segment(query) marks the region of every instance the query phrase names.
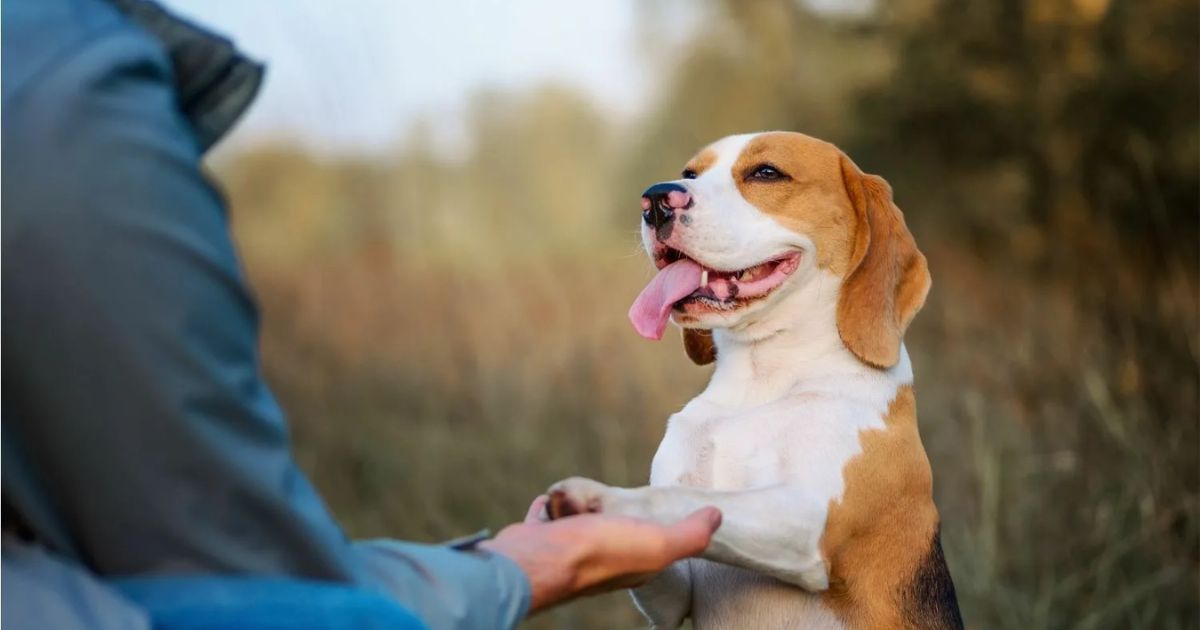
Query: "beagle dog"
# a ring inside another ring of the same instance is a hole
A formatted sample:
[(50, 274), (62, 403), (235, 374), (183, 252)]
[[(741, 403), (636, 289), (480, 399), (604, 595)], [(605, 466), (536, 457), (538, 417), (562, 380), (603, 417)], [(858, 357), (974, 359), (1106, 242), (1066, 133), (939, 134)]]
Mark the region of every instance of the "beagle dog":
[(682, 328), (686, 354), (698, 364), (717, 363), (708, 387), (671, 418), (652, 465), (649, 487), (619, 488), (578, 477), (551, 486), (548, 518), (596, 511), (671, 523), (706, 505), (719, 506), (725, 519), (702, 558), (680, 561), (633, 591), (635, 602), (654, 627), (677, 628), (690, 616), (696, 628), (943, 629), (962, 628), (954, 588), (943, 557), (930, 466), (918, 432), (911, 363), (901, 338), (931, 288), (927, 266), (884, 179), (864, 173), (834, 145), (799, 133), (769, 132), (726, 137), (702, 150), (686, 164), (681, 179), (651, 186), (643, 195), (642, 240), (658, 272), (631, 307), (630, 318), (641, 336), (660, 340), (669, 318)]

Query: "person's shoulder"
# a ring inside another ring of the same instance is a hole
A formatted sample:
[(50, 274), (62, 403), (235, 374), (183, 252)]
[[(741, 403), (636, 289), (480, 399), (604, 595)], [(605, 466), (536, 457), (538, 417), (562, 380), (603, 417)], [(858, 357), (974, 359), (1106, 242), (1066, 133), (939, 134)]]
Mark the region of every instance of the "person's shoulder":
[(105, 135), (105, 130), (116, 124), (133, 124), (148, 117), (142, 115), (151, 107), (173, 107), (172, 72), (169, 58), (161, 43), (104, 0), (4, 0), (3, 10), (2, 69), (3, 77), (3, 143), (5, 153), (18, 154), (33, 162), (40, 157), (57, 162), (67, 153)]
[(5, 0), (2, 5), (2, 48), (3, 100), (6, 113), (20, 114), (21, 106), (31, 102), (38, 109), (48, 101), (67, 102), (69, 94), (102, 87), (104, 75), (131, 63), (138, 63), (169, 76), (169, 61), (159, 42), (128, 19), (114, 6), (102, 0)]
[(4, 170), (5, 240), (42, 223), (49, 229), (64, 221), (103, 220), (94, 210), (98, 199), (131, 176), (150, 177), (153, 170), (168, 167), (146, 157), (153, 154), (161, 158), (164, 146), (192, 160), (195, 142), (179, 122), (170, 61), (161, 43), (102, 0), (3, 0), (3, 88), (2, 146), (7, 162)]

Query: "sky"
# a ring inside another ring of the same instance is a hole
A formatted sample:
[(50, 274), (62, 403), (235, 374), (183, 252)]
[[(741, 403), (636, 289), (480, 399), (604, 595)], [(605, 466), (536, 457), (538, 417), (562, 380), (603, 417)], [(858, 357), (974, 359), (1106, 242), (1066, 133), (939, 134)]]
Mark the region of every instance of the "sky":
[(232, 38), (245, 53), (268, 64), (267, 76), (259, 98), (228, 144), (247, 144), (284, 136), (320, 151), (384, 151), (401, 143), (406, 129), (424, 115), (438, 132), (453, 135), (470, 96), (481, 88), (520, 89), (550, 82), (570, 85), (591, 95), (599, 106), (617, 116), (633, 114), (644, 101), (649, 79), (645, 57), (639, 55), (633, 22), (638, 16), (631, 0), (580, 2), (556, 0), (426, 2), (298, 0), (166, 0), (172, 9)]
[[(406, 131), (422, 118), (447, 145), (463, 140), (463, 114), (471, 96), (482, 89), (522, 90), (546, 83), (566, 84), (586, 93), (600, 109), (614, 116), (634, 116), (656, 97), (656, 75), (667, 71), (650, 60), (670, 63), (672, 46), (683, 42), (707, 15), (694, 0), (658, 0), (637, 6), (637, 0), (466, 0), (442, 1), (366, 0), (162, 0), (170, 8), (233, 39), (244, 52), (268, 65), (266, 80), (255, 104), (219, 150), (225, 153), (268, 140), (286, 139), (321, 153), (383, 153), (402, 144)], [(823, 12), (856, 11), (868, 9), (873, 0), (803, 0), (812, 8)], [(654, 43), (639, 40), (647, 32), (654, 33)], [(657, 55), (645, 54), (647, 45), (658, 46)], [(636, 20), (653, 20), (658, 24), (637, 24)]]

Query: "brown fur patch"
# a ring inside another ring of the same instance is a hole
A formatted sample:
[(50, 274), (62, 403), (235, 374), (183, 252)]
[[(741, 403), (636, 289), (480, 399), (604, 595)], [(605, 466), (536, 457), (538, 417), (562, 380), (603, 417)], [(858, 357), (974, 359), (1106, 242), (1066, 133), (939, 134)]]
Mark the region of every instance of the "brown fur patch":
[(844, 344), (862, 361), (872, 366), (884, 368), (894, 365), (899, 359), (901, 340), (906, 329), (923, 304), (930, 288), (931, 280), (926, 260), (906, 226), (902, 212), (893, 202), (891, 188), (881, 177), (863, 174), (847, 157), (842, 156), (839, 164), (846, 194), (858, 219), (849, 272), (845, 277), (838, 303), (837, 327)]
[(869, 629), (954, 628), (940, 619), (916, 618), (924, 611), (937, 611), (941, 608), (910, 604), (915, 584), (929, 562), (938, 526), (938, 515), (932, 499), (932, 473), (918, 434), (914, 394), (911, 386), (903, 386), (890, 405), (885, 419), (886, 429), (861, 432), (862, 452), (848, 463), (844, 470), (845, 488), (841, 502), (831, 501), (821, 548), (830, 570), (830, 589), (823, 594), (824, 603), (851, 627)]
[(702, 150), (685, 165), (685, 170), (691, 170), (698, 174), (702, 174), (714, 165), (717, 160), (718, 156), (716, 152), (710, 148), (706, 148)]
[[(771, 132), (756, 136), (746, 145), (733, 166), (731, 174), (743, 197), (758, 209), (774, 218), (787, 228), (810, 237), (816, 246), (818, 266), (842, 277), (849, 268), (858, 218), (845, 194), (839, 165), (843, 155), (834, 145), (802, 134), (789, 132)], [(788, 178), (772, 181), (759, 181), (748, 177), (761, 164), (771, 164)]]
[(683, 343), (688, 356), (696, 365), (708, 365), (716, 360), (716, 350), (713, 340), (711, 330), (699, 329), (683, 329)]

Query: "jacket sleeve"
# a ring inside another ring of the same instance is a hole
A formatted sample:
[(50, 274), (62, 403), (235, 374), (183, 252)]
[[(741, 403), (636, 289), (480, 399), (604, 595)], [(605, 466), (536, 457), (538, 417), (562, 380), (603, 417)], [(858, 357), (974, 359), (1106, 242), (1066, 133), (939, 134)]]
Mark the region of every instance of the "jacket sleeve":
[[(434, 627), (513, 627), (528, 609), (529, 585), (519, 567), (501, 555), (395, 542), (354, 543), (347, 540), (292, 457), (284, 416), (262, 379), (257, 352), (257, 312), (238, 265), (222, 200), (202, 174), (198, 144), (175, 103), (168, 58), (154, 39), (114, 17), (55, 55), (22, 55), (22, 46), (45, 46), (55, 32), (43, 32), (42, 42), (4, 32), (3, 203), (3, 359), (4, 433), (3, 483), (5, 500), (49, 546), (104, 575), (211, 573), (282, 575), (353, 583), (387, 592)], [(15, 64), (37, 58), (45, 63), (33, 69)]]

